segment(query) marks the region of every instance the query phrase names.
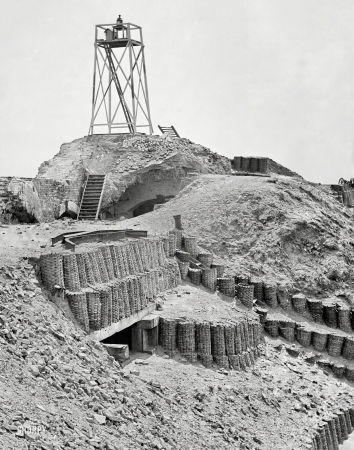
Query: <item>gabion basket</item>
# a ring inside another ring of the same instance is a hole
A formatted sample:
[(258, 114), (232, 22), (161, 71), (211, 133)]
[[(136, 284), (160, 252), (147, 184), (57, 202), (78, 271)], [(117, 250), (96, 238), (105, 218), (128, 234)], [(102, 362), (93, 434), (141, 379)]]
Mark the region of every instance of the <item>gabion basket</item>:
[(184, 262), (189, 262), (191, 258), (191, 254), (187, 252), (181, 250), (177, 250), (176, 253), (177, 258), (181, 261)]
[(338, 328), (338, 324), (337, 309), (336, 305), (333, 303), (329, 304), (324, 304), (324, 320), (325, 324), (331, 328)]
[(292, 296), (292, 305), (295, 311), (300, 314), (304, 314), (306, 310), (307, 300), (307, 298), (301, 293), (299, 293)]
[(349, 439), (348, 438), (349, 434), (344, 414), (343, 412), (339, 412), (338, 414), (342, 436), (343, 440)]
[(189, 266), (189, 262), (186, 262), (178, 261), (178, 263), (182, 280), (186, 280), (188, 275)]
[(211, 333), (210, 322), (201, 322), (196, 324), (196, 341), (197, 353), (200, 354), (207, 354), (211, 355)]
[(224, 328), (225, 342), (225, 350), (227, 355), (234, 355), (235, 353), (235, 329), (234, 324), (225, 324)]
[(352, 331), (351, 324), (350, 309), (344, 306), (338, 306), (337, 310), (338, 318), (338, 322), (339, 328), (343, 331), (351, 333)]
[(317, 351), (325, 351), (325, 350), (327, 346), (328, 335), (325, 331), (313, 330), (312, 333), (312, 344), (313, 348)]
[(312, 318), (314, 322), (322, 324), (323, 322), (323, 305), (322, 300), (318, 299), (307, 299), (307, 305), (311, 314)]
[(84, 330), (84, 331), (89, 332), (89, 318), (88, 313), (87, 302), (85, 293), (79, 292), (67, 292), (67, 296), (69, 305), (72, 312), (75, 318), (78, 323)]
[(82, 288), (86, 288), (88, 285), (88, 281), (86, 273), (85, 266), (84, 253), (76, 253), (76, 257), (78, 270), (80, 287)]
[(166, 236), (162, 238), (163, 247), (164, 253), (166, 257), (172, 256), (174, 256), (169, 254), (169, 236)]
[(177, 324), (177, 347), (181, 354), (187, 354), (195, 352), (195, 323), (192, 321), (186, 321), (180, 322), (180, 320)]
[(306, 325), (301, 325), (296, 327), (296, 340), (304, 347), (309, 347), (311, 346), (312, 338), (312, 330), (305, 326)]
[(349, 360), (353, 360), (354, 358), (354, 337), (352, 336), (346, 336), (343, 347), (342, 351), (342, 355), (345, 359)]
[(246, 351), (249, 346), (248, 333), (247, 329), (247, 325), (245, 321), (241, 321), (243, 322), (240, 322), (240, 328), (241, 344), (242, 352)]
[(197, 238), (196, 236), (184, 236), (183, 240), (184, 244), (184, 248), (186, 252), (188, 252), (194, 257), (196, 257), (198, 253), (198, 249)]
[(142, 257), (140, 251), (140, 246), (138, 242), (134, 242), (132, 246), (131, 245), (131, 250), (134, 254), (134, 259), (136, 263), (137, 272), (140, 273), (144, 272), (144, 266)]
[(101, 312), (101, 328), (107, 327), (107, 326), (111, 325), (112, 321), (112, 293), (110, 289), (109, 288), (105, 286), (100, 288), (100, 292)]
[(212, 268), (216, 268), (217, 270), (217, 278), (222, 278), (225, 270), (225, 265), (220, 264), (212, 263), (210, 267)]
[(239, 355), (229, 355), (229, 364), (231, 369), (238, 371), (240, 371)]
[(213, 356), (210, 354), (198, 354), (198, 356), (200, 360), (204, 367), (209, 368), (212, 366), (213, 362)]
[(198, 356), (196, 352), (190, 352), (192, 353), (187, 353), (181, 354), (181, 356), (191, 363), (196, 363), (198, 359)]
[(243, 351), (242, 335), (241, 330), (241, 323), (237, 323), (236, 325), (235, 323), (235, 354), (238, 355)]
[(338, 378), (343, 378), (345, 371), (346, 366), (342, 364), (339, 364), (335, 363), (337, 364), (333, 364), (332, 369), (333, 374)]
[(199, 253), (198, 256), (198, 260), (205, 266), (209, 268), (209, 266), (210, 268), (213, 261), (213, 255), (210, 253)]
[(268, 317), (265, 321), (264, 326), (265, 331), (272, 337), (277, 338), (275, 337), (279, 337), (279, 324), (278, 320), (274, 319), (269, 319)]
[(115, 278), (114, 270), (113, 267), (113, 263), (111, 253), (109, 246), (103, 246), (99, 248), (102, 255), (104, 264), (106, 268), (108, 276), (108, 280), (111, 280)]
[[(171, 234), (175, 236), (175, 241), (176, 249), (181, 249), (182, 247), (182, 230), (173, 229), (169, 233), (170, 236)], [(170, 256), (174, 256), (172, 255), (171, 254), (171, 247), (170, 249)], [(171, 240), (170, 243), (171, 245)]]
[(248, 308), (252, 308), (253, 306), (253, 299), (254, 287), (255, 286), (251, 285), (238, 284), (236, 290), (237, 288), (237, 297), (241, 300), (242, 304)]
[(228, 369), (229, 367), (229, 358), (226, 356), (214, 356), (213, 358), (216, 364), (221, 367), (224, 368)]
[(353, 426), (351, 422), (351, 418), (350, 411), (347, 409), (345, 409), (344, 412), (346, 422), (349, 435), (353, 430)]
[[(96, 256), (96, 252), (94, 251), (93, 251), (88, 254), (89, 260), (89, 264), (91, 265), (94, 278), (94, 283), (97, 284), (101, 284), (102, 282), (101, 273), (98, 261)], [(86, 260), (85, 262), (85, 269), (86, 267)]]
[(354, 368), (346, 367), (345, 373), (345, 377), (348, 381), (353, 382), (354, 382)]
[(225, 356), (225, 347), (224, 326), (221, 324), (211, 324), (211, 343), (212, 353), (214, 357), (217, 356)]
[(289, 342), (295, 342), (295, 322), (294, 322), (290, 320), (282, 320), (280, 321), (279, 322), (279, 332), (282, 337)]
[(250, 284), (254, 286), (254, 297), (255, 297), (257, 301), (264, 302), (264, 290), (263, 281), (257, 278), (251, 278), (250, 280)]
[(105, 283), (109, 281), (109, 278), (106, 266), (101, 252), (100, 249), (96, 249), (93, 253), (94, 253), (98, 266), (100, 274), (101, 279), (103, 283)]
[(241, 157), (234, 157), (233, 160), (233, 169), (236, 171), (241, 171)]
[(321, 359), (317, 361), (317, 365), (321, 368), (325, 370), (329, 371), (333, 368), (332, 367), (333, 362), (327, 359)]
[(202, 270), (200, 269), (193, 269), (189, 267), (188, 272), (188, 277), (189, 277), (191, 282), (195, 285), (199, 285), (201, 284), (202, 274)]
[(249, 277), (244, 275), (236, 275), (235, 278), (235, 284), (241, 284), (248, 285), (249, 283)]
[(177, 343), (177, 320), (175, 319), (165, 318), (161, 317), (159, 321), (160, 332), (159, 335), (160, 344), (165, 351), (171, 354), (175, 353), (177, 349), (176, 347)]
[(127, 279), (123, 279), (121, 285), (121, 290), (124, 308), (124, 317), (129, 317), (132, 313), (131, 309), (130, 304), (128, 289), (128, 281)]
[(63, 254), (63, 268), (64, 280), (65, 286), (67, 290), (76, 292), (81, 290), (79, 274), (77, 264), (76, 256), (73, 252), (72, 254)]
[(254, 157), (251, 157), (250, 160), (249, 166), (249, 170), (251, 173), (255, 173), (258, 172), (258, 158)]
[(214, 291), (216, 290), (217, 280), (217, 270), (214, 268), (209, 268), (205, 269), (202, 269), (202, 285)]
[(255, 343), (254, 328), (254, 324), (250, 319), (247, 323), (248, 330), (249, 342), (250, 347), (253, 348), (255, 347)]
[(235, 278), (232, 277), (228, 278), (217, 278), (217, 285), (220, 291), (221, 292), (229, 297), (234, 297), (235, 295), (235, 286), (234, 279)]
[(239, 359), (240, 369), (244, 371), (246, 371), (248, 366), (247, 367), (247, 363), (245, 357), (245, 353), (241, 353), (243, 354), (239, 355)]
[(264, 300), (267, 305), (272, 308), (276, 308), (278, 306), (277, 293), (277, 286), (273, 284), (266, 283), (264, 286)]
[(91, 254), (84, 252), (86, 253), (82, 253), (82, 257), (83, 259), (87, 283), (92, 285), (95, 284), (96, 281), (94, 269), (92, 263), (92, 259)]
[(64, 287), (63, 261), (63, 254), (50, 253), (41, 255), (40, 259), (40, 263), (42, 279), (43, 283), (47, 288), (51, 288), (57, 285)]
[(255, 307), (255, 311), (259, 316), (261, 325), (262, 324), (264, 324), (267, 317), (268, 311), (266, 308), (262, 308), (258, 306)]
[(340, 356), (341, 354), (342, 349), (344, 341), (344, 336), (342, 336), (338, 334), (329, 334), (328, 336), (327, 349), (329, 355), (332, 356)]
[(99, 292), (90, 289), (86, 291), (86, 299), (88, 312), (89, 324), (90, 331), (96, 331), (100, 329), (101, 323), (101, 309), (100, 296)]
[(120, 314), (121, 314), (120, 303), (118, 284), (114, 282), (110, 283), (110, 287), (112, 295), (112, 323), (116, 323), (117, 322), (122, 318)]
[(286, 311), (289, 311), (291, 308), (291, 303), (289, 294), (287, 289), (283, 287), (278, 287), (277, 290), (277, 300), (280, 307)]

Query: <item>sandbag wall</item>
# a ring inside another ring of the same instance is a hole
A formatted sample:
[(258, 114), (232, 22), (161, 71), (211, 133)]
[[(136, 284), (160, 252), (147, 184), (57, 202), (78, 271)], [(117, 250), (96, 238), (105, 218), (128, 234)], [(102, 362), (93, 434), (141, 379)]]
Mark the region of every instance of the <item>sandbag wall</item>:
[(259, 347), (261, 335), (261, 324), (256, 320), (246, 320), (222, 322), (196, 321), (191, 319), (173, 318), (168, 318), (161, 316), (159, 324), (159, 343), (167, 354), (173, 356), (179, 353), (190, 362), (195, 362), (199, 359), (205, 367), (210, 367), (213, 363), (224, 368), (231, 368), (235, 370), (243, 370), (254, 365), (255, 360), (259, 355)]
[(265, 174), (269, 172), (269, 159), (265, 157), (243, 157), (239, 156), (235, 157), (231, 160), (231, 165), (232, 169), (238, 172), (259, 173), (263, 173)]
[(74, 316), (85, 331), (96, 331), (133, 314), (146, 307), (149, 302), (159, 293), (176, 286), (180, 283), (181, 279), (178, 265), (174, 259), (168, 259), (169, 254), (168, 239), (143, 238), (138, 240), (133, 240), (115, 243), (111, 245), (96, 246), (86, 251), (79, 251), (75, 253), (51, 253), (42, 255), (40, 259), (41, 272), (43, 284), (49, 289), (56, 287), (63, 288)]
[(340, 444), (347, 440), (349, 435), (354, 429), (354, 408), (349, 406), (345, 406), (337, 409), (329, 416), (323, 418), (319, 426), (315, 431), (312, 437), (312, 445), (311, 450), (338, 450)]

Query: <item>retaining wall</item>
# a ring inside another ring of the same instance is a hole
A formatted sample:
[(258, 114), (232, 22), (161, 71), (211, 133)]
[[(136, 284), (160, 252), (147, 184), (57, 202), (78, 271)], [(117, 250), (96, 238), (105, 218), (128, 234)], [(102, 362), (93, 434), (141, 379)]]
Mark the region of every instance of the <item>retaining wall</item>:
[(340, 408), (331, 415), (331, 416), (323, 418), (322, 421), (311, 437), (312, 441), (308, 448), (312, 450), (339, 450), (339, 445), (345, 441), (354, 428), (354, 407), (346, 407)]
[(44, 286), (50, 289), (59, 288), (63, 289), (75, 318), (85, 331), (95, 331), (104, 328), (145, 308), (152, 299), (159, 293), (176, 286), (181, 280), (178, 266), (174, 259), (168, 259), (169, 249), (167, 244), (169, 239), (143, 238), (142, 239), (92, 247), (85, 251), (43, 254), (40, 259), (41, 273)]
[(190, 362), (195, 362), (199, 359), (205, 367), (210, 367), (213, 362), (222, 367), (237, 370), (243, 370), (254, 365), (255, 360), (259, 355), (259, 347), (261, 335), (261, 324), (256, 320), (246, 320), (222, 322), (197, 321), (180, 318), (168, 318), (161, 316), (159, 324), (159, 343), (168, 355), (175, 356), (178, 352)]

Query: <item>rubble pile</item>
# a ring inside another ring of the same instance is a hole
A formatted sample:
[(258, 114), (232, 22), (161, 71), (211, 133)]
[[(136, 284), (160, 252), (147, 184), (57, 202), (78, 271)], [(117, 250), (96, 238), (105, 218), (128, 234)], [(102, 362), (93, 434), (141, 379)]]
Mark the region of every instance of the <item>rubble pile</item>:
[(351, 212), (336, 201), (330, 193), (296, 177), (273, 175), (269, 178), (213, 175), (204, 175), (197, 179), (161, 208), (148, 214), (131, 219), (130, 225), (137, 224), (150, 232), (161, 233), (168, 231), (171, 227), (171, 215), (181, 214), (185, 226), (184, 234), (198, 236), (200, 245), (225, 260), (227, 266), (224, 277), (237, 275), (247, 280), (253, 277), (260, 278), (264, 284), (274, 285), (286, 289), (293, 294), (297, 288), (306, 294), (318, 297), (327, 297), (332, 294), (340, 293), (353, 300), (352, 290), (354, 275), (353, 269), (354, 255), (354, 225)]

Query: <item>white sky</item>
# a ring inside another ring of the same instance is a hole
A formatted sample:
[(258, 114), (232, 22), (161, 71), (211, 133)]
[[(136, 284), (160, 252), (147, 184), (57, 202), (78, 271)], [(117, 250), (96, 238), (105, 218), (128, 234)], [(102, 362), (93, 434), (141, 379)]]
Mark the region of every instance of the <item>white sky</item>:
[(120, 13), (125, 21), (143, 26), (151, 111), (155, 133), (159, 133), (157, 125), (174, 125), (180, 134), (221, 154), (231, 157), (238, 155), (269, 156), (312, 181), (327, 183), (336, 182), (339, 177), (354, 178), (354, 2), (350, 0), (104, 0), (18, 0), (10, 2), (3, 0), (0, 4), (0, 99), (0, 176), (35, 176), (39, 165), (59, 151), (60, 145), (87, 134), (90, 120), (92, 87), (94, 24), (114, 22)]

